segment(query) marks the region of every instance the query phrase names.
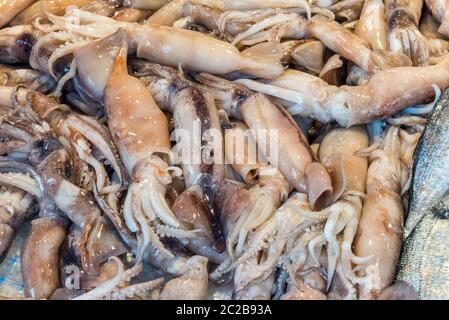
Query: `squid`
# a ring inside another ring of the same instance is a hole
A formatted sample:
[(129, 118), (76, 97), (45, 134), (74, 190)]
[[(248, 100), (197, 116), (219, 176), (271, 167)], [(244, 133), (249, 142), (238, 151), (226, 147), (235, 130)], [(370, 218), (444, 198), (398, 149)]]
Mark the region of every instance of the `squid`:
[[(226, 34), (228, 37), (232, 37), (232, 44), (237, 45), (252, 45), (266, 41), (278, 41), (281, 39), (303, 39), (306, 35), (306, 30), (308, 21), (306, 17), (310, 17), (310, 10), (307, 5), (305, 9), (307, 16), (297, 10), (271, 9), (253, 10), (245, 12), (239, 11), (227, 11), (222, 13), (218, 19), (218, 29), (222, 34)], [(225, 33), (230, 30), (232, 33), (228, 35)], [(236, 34), (231, 34), (238, 30), (240, 31)]]
[(363, 2), (364, 3), (360, 18), (356, 26), (355, 30), (355, 34), (361, 38), (365, 39), (370, 45), (372, 49), (377, 50), (387, 50), (387, 31), (385, 19), (385, 7), (383, 1), (379, 0), (368, 0)]
[(186, 80), (174, 69), (140, 61), (130, 61), (130, 68), (135, 70), (132, 75), (137, 76), (144, 82), (160, 107), (173, 113), (173, 118), (175, 129), (172, 134), (177, 143), (176, 148), (177, 152), (183, 154), (177, 159), (172, 159), (181, 165), (186, 190), (182, 192), (176, 200), (172, 209), (179, 220), (192, 225), (196, 228), (203, 229), (203, 241), (198, 237), (190, 241), (188, 247), (197, 254), (208, 257), (212, 262), (219, 263), (226, 258), (223, 233), (220, 220), (220, 204), (217, 196), (224, 178), (224, 163), (222, 143), (222, 131), (218, 111), (213, 98), (204, 93)]
[(200, 256), (192, 256), (187, 263), (187, 271), (180, 277), (168, 281), (163, 288), (160, 294), (160, 300), (203, 300), (206, 298), (208, 286), (208, 274), (207, 265), (208, 261), (207, 258)]
[(386, 14), (388, 29), (390, 50), (394, 52), (400, 52), (405, 54), (412, 59), (413, 65), (420, 66), (424, 66), (428, 64), (429, 56), (429, 51), (426, 40), (421, 33), (418, 26), (420, 21), (423, 3), (423, 0), (404, 1), (396, 0), (386, 1)]
[(27, 104), (21, 105), (16, 105), (19, 98), (15, 88), (3, 87), (0, 90), (6, 99), (0, 103), (4, 120), (1, 126), (2, 132), (11, 139), (22, 142), (20, 147), (8, 155), (21, 159), (27, 159), (39, 174), (44, 196), (49, 197), (71, 222), (77, 225), (83, 231), (83, 240), (81, 247), (83, 268), (90, 273), (96, 273), (100, 263), (109, 258), (110, 254), (127, 252), (128, 250), (103, 215), (101, 210), (85, 190), (72, 183), (66, 175), (66, 167), (69, 161), (69, 155), (60, 142), (53, 133), (47, 123), (40, 120), (38, 115)]
[[(359, 223), (362, 207), (362, 201), (365, 191), (365, 184), (367, 177), (368, 164), (367, 159), (356, 155), (357, 151), (368, 147), (368, 134), (363, 126), (355, 126), (347, 129), (335, 128), (326, 135), (320, 145), (318, 153), (321, 161), (332, 177), (334, 193), (330, 202), (335, 204), (329, 208), (330, 213), (323, 230), (323, 236), (325, 240), (328, 258), (327, 267), (327, 288), (336, 291), (337, 287), (334, 283), (340, 283), (339, 291), (344, 293), (334, 293), (334, 297), (340, 295), (344, 298), (357, 298), (356, 287), (359, 280), (354, 271), (352, 264), (358, 265), (362, 261), (366, 260), (368, 255), (356, 256), (351, 250)], [(342, 238), (337, 237), (341, 232)], [(336, 277), (333, 279), (334, 271)]]
[(38, 299), (49, 298), (59, 286), (59, 274), (58, 270), (59, 258), (59, 250), (65, 238), (68, 224), (66, 219), (59, 217), (49, 217), (41, 217), (32, 221), (32, 225), (31, 232), (25, 242), (21, 252), (21, 265), (24, 282), (25, 295), (34, 299)]
[(12, 0), (7, 1), (4, 1), (0, 3), (0, 13), (1, 11), (0, 20), (0, 28), (2, 28), (6, 25), (12, 20), (13, 20), (15, 16), (34, 3), (36, 0)]
[[(22, 224), (28, 215), (33, 211), (33, 207), (36, 199), (42, 199), (43, 189), (36, 171), (29, 165), (21, 161), (16, 161), (1, 157), (3, 158), (0, 161), (0, 183), (2, 186), (0, 192), (0, 260), (4, 258), (12, 242), (15, 232)], [(10, 141), (4, 141), (3, 144), (8, 144), (8, 148), (3, 148), (5, 154), (13, 153), (20, 148), (23, 144), (11, 144)]]
[(134, 298), (145, 295), (147, 292), (158, 291), (164, 282), (163, 278), (160, 278), (153, 280), (136, 284), (130, 284), (131, 280), (135, 277), (142, 271), (143, 267), (141, 263), (137, 263), (133, 267), (126, 270), (122, 261), (117, 257), (111, 257), (110, 261), (116, 264), (117, 268), (116, 274), (110, 279), (104, 282), (92, 290), (89, 291), (74, 298), (73, 300), (122, 300)]
[[(387, 118), (411, 106), (426, 103), (435, 96), (434, 85), (443, 89), (449, 85), (448, 58), (436, 65), (423, 67), (400, 67), (384, 70), (372, 76), (366, 84), (357, 86), (344, 86), (340, 87), (332, 86), (318, 78), (300, 71), (288, 70), (280, 77), (271, 81), (259, 82), (248, 79), (234, 81), (253, 90), (267, 94), (281, 99), (281, 103), (285, 105), (291, 114), (311, 117), (325, 123), (333, 120), (343, 127), (349, 127), (353, 125), (368, 123), (375, 120)], [(390, 87), (391, 82), (398, 84)], [(315, 96), (309, 93), (315, 91)]]
[[(210, 75), (200, 74), (195, 78), (215, 92), (217, 98), (221, 100), (222, 108), (229, 116), (244, 120), (252, 132), (253, 136), (256, 140), (262, 153), (271, 165), (279, 169), (291, 186), (300, 192), (307, 192), (312, 206), (322, 206), (321, 199), (325, 194), (331, 192), (331, 182), (328, 174), (319, 162), (315, 161), (306, 137), (298, 126), (284, 108), (278, 104), (272, 102), (267, 96), (257, 93), (252, 93), (247, 89)], [(276, 131), (277, 137), (269, 136)], [(275, 150), (273, 155), (270, 150)]]
[(445, 37), (437, 31), (439, 26), (439, 24), (432, 16), (429, 11), (425, 9), (422, 14), (422, 18), (420, 24), (420, 30), (423, 36), (426, 38), (429, 51), (429, 64), (435, 64), (435, 60), (436, 61), (449, 52), (449, 41), (445, 40)]
[(367, 185), (367, 195), (365, 199), (359, 227), (355, 243), (355, 254), (362, 256), (371, 256), (371, 259), (364, 263), (364, 279), (359, 285), (359, 299), (376, 299), (384, 289), (392, 284), (402, 245), (402, 235), (404, 215), (401, 199), (401, 181), (403, 166), (401, 159), (401, 149), (399, 133), (399, 127), (392, 126), (387, 129), (379, 147), (369, 154), (371, 161), (368, 172)]
[[(248, 292), (256, 288), (260, 291), (264, 284), (273, 274), (277, 267), (286, 267), (289, 263), (289, 258), (293, 258), (292, 254), (285, 253), (288, 242), (292, 239), (303, 236), (307, 238), (306, 245), (318, 235), (315, 226), (320, 225), (326, 220), (327, 216), (326, 212), (320, 213), (309, 212), (311, 209), (306, 195), (299, 193), (295, 193), (281, 206), (276, 211), (269, 220), (255, 230), (254, 235), (248, 242), (246, 251), (228, 268), (236, 267), (234, 279), (234, 290), (237, 296), (247, 296)], [(298, 262), (295, 266), (301, 264), (300, 260), (293, 259)]]
[[(225, 147), (227, 160), (238, 174), (242, 176), (244, 180), (249, 186), (250, 210), (242, 212), (240, 216), (228, 227), (227, 246), (230, 257), (234, 260), (243, 254), (245, 250), (245, 243), (254, 231), (266, 222), (276, 210), (287, 198), (291, 191), (291, 187), (279, 171), (268, 164), (263, 162), (265, 160), (257, 157), (255, 140), (250, 136), (249, 128), (243, 123), (233, 123), (233, 128), (226, 131), (226, 138)], [(250, 141), (245, 144), (245, 138)]]
[[(161, 242), (160, 237), (168, 236), (177, 238), (181, 240), (195, 237), (195, 232), (189, 229), (177, 218), (169, 207), (165, 198), (167, 187), (172, 181), (172, 172), (179, 177), (181, 173), (179, 168), (169, 167), (166, 161), (170, 153), (170, 143), (167, 119), (159, 108), (143, 83), (128, 74), (126, 59), (127, 55), (126, 38), (122, 37), (122, 46), (116, 59), (104, 92), (104, 102), (110, 131), (119, 151), (125, 167), (131, 179), (124, 204), (124, 217), (126, 224), (130, 231), (137, 234), (138, 243), (137, 252), (137, 262), (141, 261), (144, 254), (150, 245), (154, 246), (159, 254), (169, 259), (174, 256)], [(151, 126), (135, 126), (136, 122), (151, 123)]]
[[(225, 209), (224, 224), (227, 236), (227, 250), (230, 258), (215, 269), (211, 276), (212, 279), (217, 279), (235, 269), (234, 282), (239, 283), (241, 278), (246, 278), (251, 271), (245, 268), (246, 261), (242, 264), (231, 265), (237, 260), (248, 250), (251, 239), (257, 235), (259, 229), (271, 218), (278, 208), (287, 198), (292, 189), (280, 172), (266, 163), (255, 154), (255, 141), (251, 138), (249, 129), (242, 123), (233, 123), (233, 128), (226, 131), (225, 146), (227, 160), (238, 174), (242, 176), (244, 180), (251, 187), (247, 190), (242, 188), (235, 188), (234, 193), (227, 201), (228, 204)], [(266, 279), (258, 281), (253, 281), (246, 287), (234, 290), (234, 297), (238, 299), (269, 299), (271, 295), (271, 288), (274, 281), (274, 274)], [(239, 199), (239, 206), (232, 206), (232, 199)], [(257, 259), (257, 255), (249, 260)]]
[(120, 10), (114, 11), (116, 12), (112, 16), (114, 20), (126, 22), (140, 22), (145, 20), (150, 16), (152, 12), (147, 10), (143, 10), (132, 8), (121, 8)]
[(39, 34), (31, 25), (22, 25), (14, 27), (0, 29), (0, 62), (7, 64), (27, 64), (31, 53), (31, 51)]
[(280, 300), (327, 300), (327, 299), (326, 295), (319, 291), (303, 283), (299, 284), (301, 285), (289, 284), (289, 288), (287, 293), (286, 293), (280, 297)]
[(74, 5), (82, 7), (96, 0), (40, 0), (38, 1), (32, 1), (31, 4), (22, 10), (10, 23), (11, 26), (27, 25), (32, 23), (38, 18), (45, 18), (45, 11), (47, 11), (58, 15), (63, 14), (67, 7)]
[[(251, 48), (241, 52), (234, 46), (228, 43), (194, 31), (181, 29), (160, 25), (143, 25), (117, 21), (113, 19), (81, 10), (72, 7), (67, 10), (66, 15), (62, 17), (48, 13), (47, 15), (56, 29), (68, 32), (71, 38), (83, 37), (90, 41), (111, 35), (121, 28), (125, 30), (128, 36), (129, 53), (150, 61), (175, 67), (180, 64), (185, 68), (192, 70), (221, 74), (237, 71), (264, 78), (272, 78), (282, 73), (283, 68), (276, 54), (266, 55), (269, 51), (281, 50), (274, 45), (267, 49), (266, 46)], [(74, 25), (69, 23), (70, 19), (75, 16), (80, 18), (81, 25)], [(69, 47), (65, 53), (72, 52)], [(210, 63), (204, 64), (205, 59)], [(73, 45), (77, 48), (82, 45)]]
[(271, 0), (267, 1), (251, 0), (248, 1), (244, 0), (239, 1), (225, 0), (193, 0), (195, 1), (187, 0), (175, 0), (168, 3), (157, 11), (157, 12), (146, 21), (147, 24), (156, 25), (171, 25), (183, 15), (183, 5), (188, 2), (200, 5), (204, 5), (218, 9), (222, 11), (227, 11), (234, 10), (238, 11), (253, 10), (275, 8), (283, 9), (294, 8), (301, 8), (305, 7), (308, 8), (308, 3), (303, 0)]
[[(282, 268), (286, 273), (286, 280), (288, 284), (286, 297), (293, 297), (298, 295), (298, 291), (306, 292), (314, 297), (322, 297), (323, 293), (329, 292), (329, 297), (352, 299), (357, 297), (356, 286), (361, 279), (356, 275), (353, 265), (357, 267), (362, 262), (366, 261), (367, 257), (359, 257), (353, 254), (351, 247), (356, 233), (362, 207), (362, 198), (364, 193), (367, 168), (367, 160), (354, 154), (358, 149), (368, 147), (368, 137), (366, 131), (361, 127), (354, 127), (349, 129), (336, 128), (329, 132), (324, 138), (319, 147), (318, 154), (320, 159), (330, 173), (334, 184), (334, 193), (329, 201), (332, 205), (320, 211), (313, 211), (308, 205), (302, 208), (304, 217), (315, 217), (315, 223), (303, 229), (290, 233), (285, 247), (283, 255), (280, 259)], [(307, 295), (297, 297), (301, 299), (307, 299)]]
[(0, 85), (5, 86), (25, 86), (31, 90), (38, 91), (44, 93), (48, 93), (55, 88), (56, 84), (54, 80), (48, 75), (44, 73), (32, 69), (18, 68), (0, 68), (4, 69), (0, 71)]
[[(56, 101), (42, 94), (22, 88), (16, 91), (15, 96), (18, 103), (23, 106), (28, 105), (34, 110), (41, 119), (48, 122), (50, 126), (58, 136), (72, 156), (73, 169), (72, 178), (76, 185), (93, 192), (102, 210), (110, 219), (125, 241), (133, 247), (135, 241), (124, 223), (123, 218), (119, 213), (118, 204), (121, 189), (125, 188), (128, 179), (121, 161), (118, 156), (118, 152), (107, 129), (101, 124), (91, 117), (75, 114), (68, 106), (60, 104)], [(109, 163), (114, 173), (109, 175), (106, 170), (105, 160)], [(88, 173), (91, 169), (94, 173)]]
[(283, 59), (282, 59), (285, 64), (293, 63), (303, 67), (315, 74), (322, 74), (325, 65), (324, 60), (325, 48), (321, 42), (316, 40), (310, 39), (306, 39), (304, 40), (296, 40), (286, 41), (281, 43), (283, 50)]
[(425, 0), (425, 2), (429, 10), (434, 18), (441, 23), (440, 27), (438, 28), (438, 32), (445, 36), (449, 36), (449, 13), (448, 15), (449, 9), (449, 2), (446, 0)]
[(343, 0), (337, 2), (328, 8), (335, 14), (335, 17), (343, 19), (349, 22), (355, 21), (361, 17), (361, 13), (363, 9), (364, 3), (367, 1), (363, 0)]

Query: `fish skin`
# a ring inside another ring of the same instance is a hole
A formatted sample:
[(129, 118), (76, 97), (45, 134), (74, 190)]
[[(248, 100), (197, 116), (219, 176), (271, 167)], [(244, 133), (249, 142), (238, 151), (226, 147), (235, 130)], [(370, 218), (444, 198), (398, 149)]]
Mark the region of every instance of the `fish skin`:
[(415, 288), (419, 294), (420, 298), (426, 300), (445, 300), (449, 299), (449, 210), (449, 193), (436, 206), (426, 212), (415, 228), (405, 242), (398, 267), (396, 279), (407, 282)]
[(409, 203), (409, 210), (405, 226), (404, 233), (405, 238), (408, 238), (424, 215), (444, 197), (449, 186), (449, 90), (447, 88), (436, 105), (416, 149), (412, 181), (411, 185)]

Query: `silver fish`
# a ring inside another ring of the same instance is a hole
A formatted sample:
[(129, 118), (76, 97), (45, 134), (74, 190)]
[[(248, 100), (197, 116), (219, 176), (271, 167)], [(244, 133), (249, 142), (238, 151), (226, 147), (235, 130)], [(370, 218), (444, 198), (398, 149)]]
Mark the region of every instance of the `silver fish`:
[(397, 280), (402, 280), (413, 286), (418, 293), (421, 299), (449, 299), (449, 197), (449, 193), (441, 202), (424, 214), (423, 218), (419, 221), (415, 229), (405, 242), (397, 273)]
[(433, 113), (429, 120), (425, 130), (415, 152), (415, 157), (412, 184), (410, 192), (408, 217), (406, 223), (404, 232), (405, 238), (409, 237), (426, 212), (441, 201), (449, 188), (449, 178), (447, 174), (449, 170), (449, 89), (447, 89), (442, 96), (436, 105)]

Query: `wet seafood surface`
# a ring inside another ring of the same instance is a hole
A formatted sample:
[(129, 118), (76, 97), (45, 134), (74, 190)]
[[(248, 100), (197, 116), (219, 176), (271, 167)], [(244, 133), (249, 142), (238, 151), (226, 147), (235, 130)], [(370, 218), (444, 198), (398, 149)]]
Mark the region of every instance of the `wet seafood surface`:
[(109, 300), (392, 300), (449, 299), (449, 69), (449, 1), (351, 0), (316, 1), (312, 0), (14, 0), (0, 2), (0, 299)]

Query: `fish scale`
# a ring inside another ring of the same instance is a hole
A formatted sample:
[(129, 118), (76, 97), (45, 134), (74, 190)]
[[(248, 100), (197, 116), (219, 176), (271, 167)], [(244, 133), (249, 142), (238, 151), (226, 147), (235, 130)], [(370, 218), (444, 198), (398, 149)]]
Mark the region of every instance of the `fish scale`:
[(444, 196), (449, 188), (449, 179), (447, 176), (449, 169), (449, 90), (446, 90), (436, 105), (433, 113), (427, 125), (415, 152), (414, 172), (412, 181), (409, 204), (409, 211), (404, 232), (405, 238), (408, 238), (416, 226), (428, 210), (439, 202)]

